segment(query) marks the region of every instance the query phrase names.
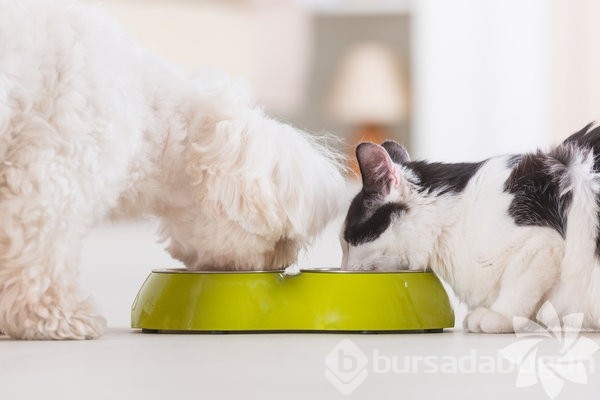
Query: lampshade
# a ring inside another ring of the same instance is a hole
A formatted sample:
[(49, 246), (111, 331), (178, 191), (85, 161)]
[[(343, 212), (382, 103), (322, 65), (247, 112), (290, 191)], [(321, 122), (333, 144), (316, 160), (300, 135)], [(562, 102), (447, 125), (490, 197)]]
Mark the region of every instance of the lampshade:
[(388, 125), (400, 122), (406, 118), (407, 110), (406, 89), (398, 59), (390, 48), (382, 44), (376, 43), (363, 43), (352, 46), (343, 57), (338, 67), (327, 102), (327, 108), (332, 118), (339, 122), (347, 124), (377, 124)]

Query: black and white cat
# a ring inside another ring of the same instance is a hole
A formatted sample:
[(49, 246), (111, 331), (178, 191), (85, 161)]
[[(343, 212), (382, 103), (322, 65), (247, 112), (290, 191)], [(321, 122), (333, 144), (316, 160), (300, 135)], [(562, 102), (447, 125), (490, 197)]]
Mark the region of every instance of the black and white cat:
[(561, 316), (573, 313), (584, 313), (583, 328), (600, 329), (600, 127), (593, 128), (590, 124), (550, 151), (494, 157), (478, 163), (433, 163), (410, 160), (407, 151), (399, 144), (389, 141), (382, 144), (362, 143), (355, 149), (364, 186), (351, 203), (342, 232), (343, 270), (432, 270), (448, 283), (470, 309), (463, 326), (471, 332), (512, 332), (514, 316), (532, 317), (544, 301), (550, 301)]

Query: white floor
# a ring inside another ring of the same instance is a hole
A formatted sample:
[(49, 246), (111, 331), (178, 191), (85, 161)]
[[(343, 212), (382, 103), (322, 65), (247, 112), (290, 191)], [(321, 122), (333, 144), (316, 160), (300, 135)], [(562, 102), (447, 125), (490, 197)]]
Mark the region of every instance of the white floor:
[[(345, 398), (341, 391), (353, 390), (349, 397), (370, 399), (457, 398), (515, 399), (520, 398), (596, 398), (600, 392), (600, 352), (593, 346), (600, 345), (600, 334), (584, 334), (575, 342), (582, 345), (568, 348), (561, 337), (534, 342), (512, 335), (481, 335), (465, 334), (459, 329), (437, 334), (395, 334), (373, 335), (317, 334), (190, 335), (145, 334), (128, 329), (131, 302), (150, 269), (179, 266), (157, 245), (152, 223), (123, 223), (96, 228), (87, 241), (82, 262), (82, 283), (95, 298), (110, 323), (108, 332), (99, 340), (74, 342), (18, 342), (0, 336), (0, 399), (156, 399), (249, 398), (272, 399)], [(332, 227), (300, 262), (300, 266), (338, 266), (340, 254), (337, 239), (337, 227)], [(575, 348), (594, 351), (591, 358), (577, 364), (579, 369), (553, 374), (543, 368)], [(524, 356), (529, 347), (538, 352), (529, 353), (534, 367), (521, 370), (498, 352), (510, 345), (514, 354)], [(457, 306), (458, 319), (464, 315), (464, 308)]]

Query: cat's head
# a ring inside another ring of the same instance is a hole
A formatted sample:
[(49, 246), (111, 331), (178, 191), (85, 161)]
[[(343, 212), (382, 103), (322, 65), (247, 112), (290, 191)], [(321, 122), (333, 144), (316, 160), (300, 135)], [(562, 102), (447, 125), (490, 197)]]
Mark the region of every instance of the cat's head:
[(411, 171), (403, 166), (410, 161), (407, 150), (401, 145), (392, 141), (387, 141), (380, 145), (369, 143), (360, 143), (356, 149), (356, 155), (362, 180), (362, 189), (351, 202), (340, 237), (343, 253), (342, 270), (396, 270), (408, 268), (408, 261), (404, 255), (404, 250), (397, 240), (397, 228), (409, 208), (409, 203), (414, 191), (411, 181)]

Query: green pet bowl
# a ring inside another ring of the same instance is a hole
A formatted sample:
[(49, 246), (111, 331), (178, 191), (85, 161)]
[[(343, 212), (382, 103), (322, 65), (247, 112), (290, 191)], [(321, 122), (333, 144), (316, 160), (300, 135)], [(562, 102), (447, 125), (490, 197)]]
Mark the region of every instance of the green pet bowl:
[(282, 271), (268, 272), (199, 272), (181, 269), (173, 270), (154, 270), (148, 277), (137, 295), (132, 307), (132, 327), (147, 332), (203, 332), (216, 333), (239, 332), (388, 332), (411, 331), (439, 332), (454, 325), (454, 314), (447, 295), (438, 278), (431, 272), (349, 272), (337, 270), (303, 270), (297, 275), (285, 275)]

